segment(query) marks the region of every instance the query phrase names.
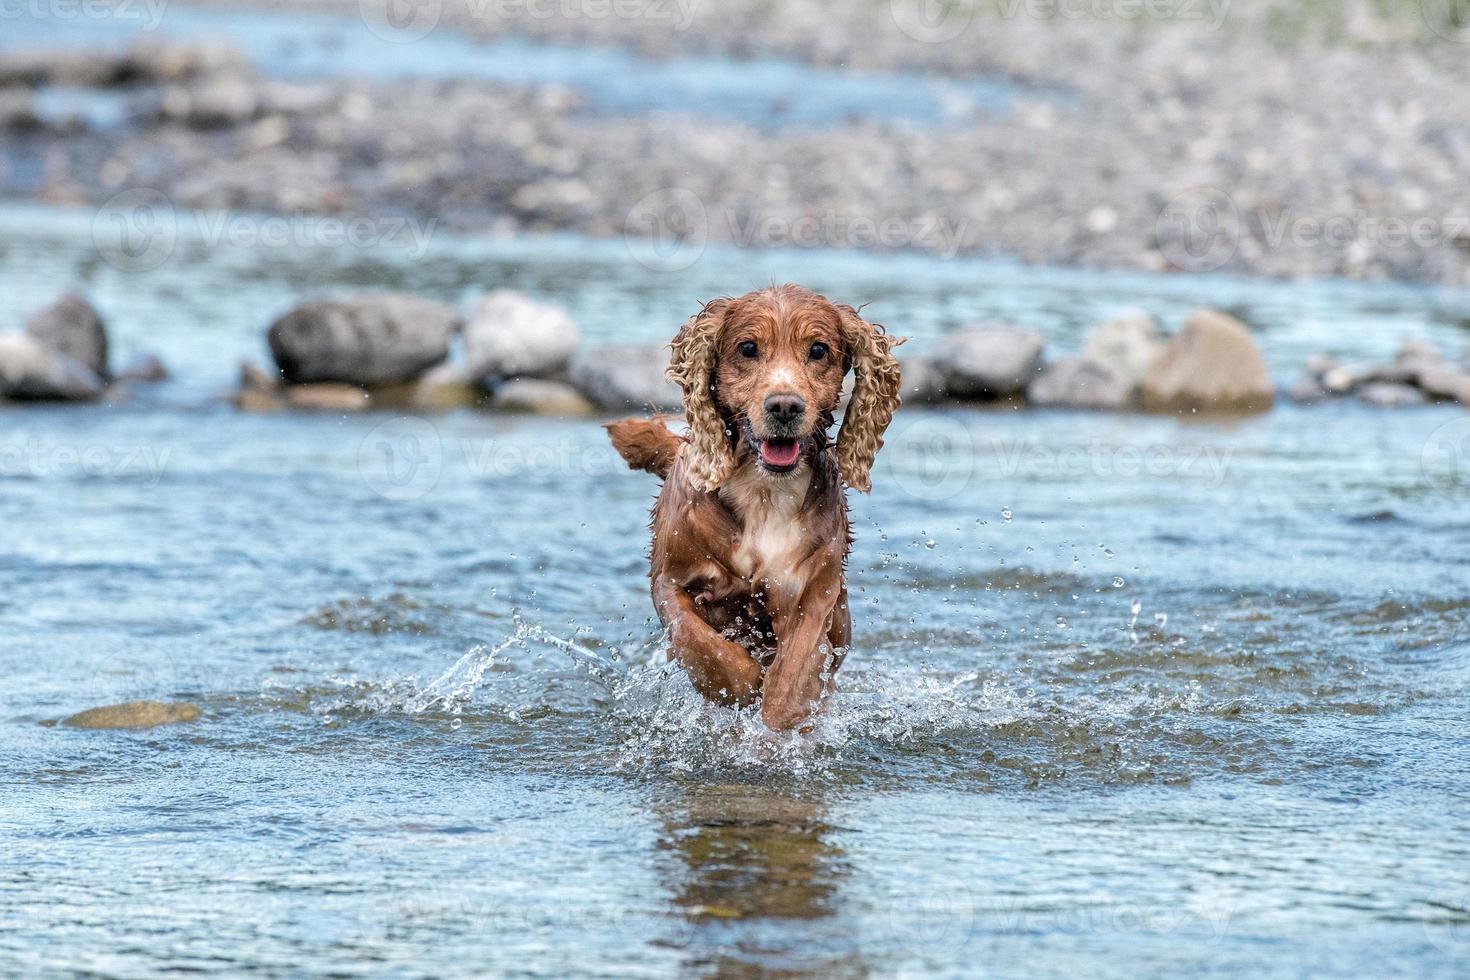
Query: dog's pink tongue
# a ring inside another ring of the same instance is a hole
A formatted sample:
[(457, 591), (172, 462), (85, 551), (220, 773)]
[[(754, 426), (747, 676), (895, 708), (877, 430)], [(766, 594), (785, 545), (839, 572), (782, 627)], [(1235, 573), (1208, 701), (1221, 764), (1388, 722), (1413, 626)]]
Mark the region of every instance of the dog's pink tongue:
[(768, 464), (780, 467), (786, 467), (795, 463), (799, 457), (800, 449), (799, 441), (794, 440), (763, 440), (760, 447), (762, 459)]

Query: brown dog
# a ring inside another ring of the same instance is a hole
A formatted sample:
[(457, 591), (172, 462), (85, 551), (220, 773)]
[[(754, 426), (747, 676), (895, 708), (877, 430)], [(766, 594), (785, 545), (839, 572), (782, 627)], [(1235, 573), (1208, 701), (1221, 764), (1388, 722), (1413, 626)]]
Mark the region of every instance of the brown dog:
[[(773, 730), (795, 727), (815, 710), (850, 642), (851, 630), (843, 566), (851, 540), (843, 486), (868, 492), (871, 466), (899, 400), (900, 370), (890, 350), (902, 340), (861, 319), (856, 311), (793, 284), (710, 301), (674, 337), (669, 377), (683, 388), (689, 432), (679, 437), (657, 420), (627, 419), (607, 425), (614, 446), (631, 467), (659, 474), (665, 483), (652, 512), (651, 592), (658, 615), (671, 634), (673, 652), (702, 694), (714, 700), (742, 706), (761, 699), (762, 718)], [(855, 371), (855, 388), (834, 448), (828, 436), (847, 370)]]

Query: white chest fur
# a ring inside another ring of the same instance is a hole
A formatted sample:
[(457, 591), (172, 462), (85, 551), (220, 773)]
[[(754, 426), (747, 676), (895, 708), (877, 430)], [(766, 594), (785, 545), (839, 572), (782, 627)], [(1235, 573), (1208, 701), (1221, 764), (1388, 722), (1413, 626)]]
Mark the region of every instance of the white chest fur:
[(763, 582), (778, 586), (791, 578), (804, 550), (804, 534), (798, 516), (810, 482), (810, 472), (804, 463), (796, 472), (782, 476), (772, 476), (753, 466), (741, 467), (719, 490), (721, 498), (742, 520), (742, 532), (731, 558), (731, 568), (755, 585)]

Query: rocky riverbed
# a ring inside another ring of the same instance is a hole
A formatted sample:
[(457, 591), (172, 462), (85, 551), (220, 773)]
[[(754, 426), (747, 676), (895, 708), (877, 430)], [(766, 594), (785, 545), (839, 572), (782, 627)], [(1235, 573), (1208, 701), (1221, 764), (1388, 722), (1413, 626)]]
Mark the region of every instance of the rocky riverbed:
[[(106, 207), (128, 191), (160, 192), (174, 207), (379, 219), (402, 216), (472, 231), (565, 230), (677, 243), (994, 253), (1034, 262), (1171, 271), (1406, 279), (1463, 284), (1470, 269), (1470, 204), (1463, 191), (1470, 168), (1470, 69), (1465, 46), (1419, 22), (1374, 19), (1367, 4), (1348, 4), (1337, 36), (1302, 27), (1286, 37), (1273, 31), (1272, 4), (1232, 3), (1214, 20), (1179, 11), (1162, 22), (1047, 16), (1020, 3), (1007, 14), (963, 3), (964, 24), (910, 22), (905, 3), (840, 6), (803, 1), (778, 7), (741, 3), (693, 10), (687, 22), (640, 17), (515, 16), (443, 3), (428, 31), (395, 39), (426, 46), (448, 31), (630, 46), (649, 56), (779, 57), (841, 70), (914, 71), (916, 78), (988, 76), (1012, 82), (1018, 94), (1003, 108), (961, 102), (941, 125), (861, 117), (769, 128), (687, 112), (618, 114), (589, 108), (587, 91), (561, 85), (517, 85), (464, 78), (284, 79), (258, 73), (244, 55), (212, 45), (161, 43), (105, 56), (28, 51), (0, 56), (0, 126), (6, 127), (7, 161), (0, 187), (8, 195)], [(115, 124), (39, 112), (36, 100), (56, 86), (125, 89), (128, 104)], [(382, 29), (370, 3), (355, 28)]]

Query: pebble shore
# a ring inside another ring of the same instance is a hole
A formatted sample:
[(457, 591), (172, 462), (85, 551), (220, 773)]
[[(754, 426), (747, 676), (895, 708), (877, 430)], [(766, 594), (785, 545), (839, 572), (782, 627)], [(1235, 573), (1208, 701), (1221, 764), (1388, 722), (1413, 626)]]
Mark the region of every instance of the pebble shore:
[[(943, 126), (915, 126), (861, 119), (767, 130), (685, 114), (621, 117), (589, 112), (579, 91), (559, 86), (511, 87), (473, 80), (273, 81), (228, 51), (144, 53), (124, 70), (0, 58), (0, 125), (12, 155), (30, 163), (6, 169), (0, 189), (11, 195), (98, 206), (136, 187), (162, 192), (176, 207), (347, 216), (410, 216), (469, 231), (571, 230), (598, 237), (655, 234), (750, 247), (910, 248), (943, 257), (963, 252), (1015, 256), (1027, 262), (1160, 271), (1470, 283), (1470, 99), (1470, 46), (1428, 30), (1417, 19), (1377, 20), (1366, 3), (1343, 4), (1340, 33), (1273, 27), (1271, 2), (1235, 2), (1214, 22), (1205, 3), (1157, 24), (1044, 16), (1022, 3), (1008, 16), (977, 0), (961, 28), (910, 23), (903, 3), (843, 5), (798, 0), (775, 7), (753, 2), (697, 6), (686, 23), (643, 17), (512, 16), (495, 5), (438, 5), (437, 30), (628, 46), (645, 55), (777, 56), (826, 67), (960, 76), (976, 72), (1019, 84), (1023, 93), (1005, 113), (973, 108)], [(133, 95), (125, 124), (113, 128), (40, 118), (28, 101), (33, 92), (58, 83), (126, 87)], [(321, 0), (314, 6), (371, 18), (373, 6)]]

